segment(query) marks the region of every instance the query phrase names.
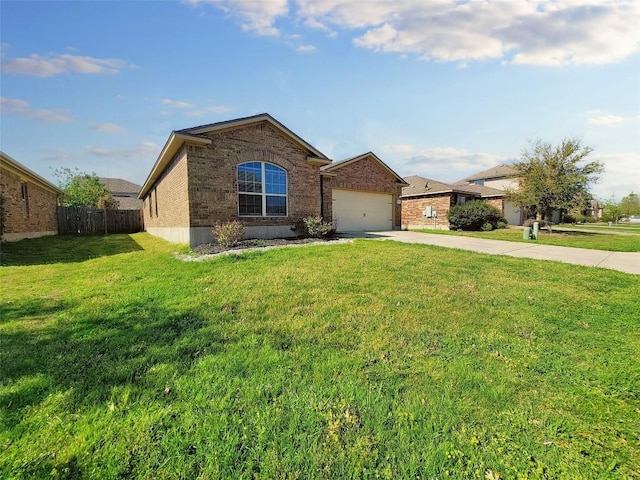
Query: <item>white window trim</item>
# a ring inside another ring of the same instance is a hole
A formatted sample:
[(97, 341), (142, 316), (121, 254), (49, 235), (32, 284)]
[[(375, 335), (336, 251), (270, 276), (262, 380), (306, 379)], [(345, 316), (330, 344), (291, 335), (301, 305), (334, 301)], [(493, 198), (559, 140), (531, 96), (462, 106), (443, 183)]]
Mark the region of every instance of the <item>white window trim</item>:
[[(250, 161), (241, 163), (236, 166), (237, 200), (237, 212), (239, 217), (246, 218), (285, 218), (289, 217), (289, 190), (288, 185), (289, 175), (286, 169), (278, 165), (269, 162), (259, 161)], [(239, 167), (251, 163), (260, 163), (261, 167), (262, 192), (258, 193), (254, 192), (241, 192), (239, 189)], [(265, 166), (267, 164), (275, 166), (285, 172), (286, 184), (286, 194), (271, 194), (266, 192), (266, 172)], [(240, 194), (247, 195), (261, 196), (262, 211), (262, 215), (256, 215), (240, 214), (240, 205), (239, 198)], [(285, 197), (285, 203), (286, 215), (267, 215), (267, 196)]]

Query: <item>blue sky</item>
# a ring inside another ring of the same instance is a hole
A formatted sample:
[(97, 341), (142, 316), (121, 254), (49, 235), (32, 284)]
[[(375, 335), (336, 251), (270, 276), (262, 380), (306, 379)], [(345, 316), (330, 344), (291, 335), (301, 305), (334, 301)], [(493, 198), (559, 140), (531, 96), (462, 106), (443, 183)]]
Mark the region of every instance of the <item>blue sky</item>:
[(401, 176), (416, 174), (442, 181), (453, 181), (501, 163), (517, 160), (532, 139), (557, 143), (564, 137), (577, 137), (595, 150), (588, 158), (603, 161), (606, 170), (601, 182), (592, 188), (597, 198), (621, 197), (640, 188), (640, 5), (638, 1), (562, 0), (551, 2), (534, 0), (488, 1), (203, 0), (199, 1), (77, 2), (0, 2), (2, 67), (0, 143), (2, 151), (54, 182), (55, 168), (69, 167), (142, 184), (172, 130), (268, 112), (335, 161), (372, 150)]

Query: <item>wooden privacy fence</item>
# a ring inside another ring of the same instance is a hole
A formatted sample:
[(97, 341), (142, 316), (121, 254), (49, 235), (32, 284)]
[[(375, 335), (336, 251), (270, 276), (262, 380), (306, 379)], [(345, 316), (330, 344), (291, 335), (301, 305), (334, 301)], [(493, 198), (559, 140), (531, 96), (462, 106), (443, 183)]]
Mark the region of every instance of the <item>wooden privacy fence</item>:
[(66, 234), (77, 235), (92, 235), (114, 233), (134, 233), (143, 231), (143, 216), (141, 210), (125, 210), (99, 209), (87, 207), (62, 207), (57, 207), (58, 233), (62, 235)]

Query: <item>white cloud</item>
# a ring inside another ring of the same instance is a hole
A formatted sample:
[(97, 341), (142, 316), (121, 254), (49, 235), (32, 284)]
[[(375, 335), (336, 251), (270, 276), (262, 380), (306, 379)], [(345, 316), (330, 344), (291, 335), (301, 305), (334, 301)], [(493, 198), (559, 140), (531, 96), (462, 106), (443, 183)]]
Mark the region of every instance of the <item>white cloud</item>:
[(640, 153), (635, 152), (629, 153), (625, 153), (594, 155), (594, 160), (602, 161), (605, 169), (600, 182), (594, 185), (591, 190), (597, 198), (606, 199), (615, 196), (618, 200), (632, 192), (640, 193)]
[(411, 145), (401, 144), (397, 144), (395, 145), (388, 145), (382, 146), (382, 151), (386, 153), (391, 153), (408, 154), (412, 153), (415, 149)]
[(66, 73), (95, 74), (116, 74), (129, 65), (124, 60), (116, 59), (100, 59), (87, 56), (80, 56), (68, 54), (55, 54), (44, 56), (34, 54), (26, 58), (15, 58), (2, 61), (1, 65), (3, 73), (41, 77), (49, 77)]
[(274, 25), (277, 18), (288, 14), (288, 0), (186, 0), (186, 3), (193, 5), (209, 4), (223, 11), (230, 16), (239, 18), (243, 22), (241, 25), (244, 30), (253, 32), (259, 35), (268, 36), (280, 36), (280, 31)]
[(471, 152), (467, 150), (453, 147), (434, 147), (421, 150), (417, 155), (403, 158), (393, 163), (393, 167), (401, 176), (417, 175), (445, 182), (453, 182), (472, 174), (503, 163), (508, 163), (509, 159), (495, 154), (480, 152)]
[(93, 146), (89, 145), (85, 147), (86, 152), (92, 155), (100, 157), (117, 158), (155, 158), (158, 154), (161, 148), (161, 146), (151, 142), (143, 142), (135, 146), (127, 149), (117, 149), (98, 146)]
[(587, 120), (589, 125), (604, 126), (609, 126), (618, 125), (639, 118), (637, 117), (627, 117), (618, 115), (603, 113), (605, 112), (595, 111), (587, 112), (588, 119)]
[(66, 110), (32, 109), (29, 103), (23, 100), (0, 97), (0, 105), (2, 112), (8, 114), (49, 123), (64, 123), (73, 121), (74, 117)]
[(613, 115), (600, 115), (598, 116), (589, 118), (588, 123), (592, 125), (612, 125), (621, 123), (625, 120), (624, 117)]
[(394, 2), (386, 0), (369, 0), (365, 2), (355, 2), (348, 0), (297, 0), (297, 13), (310, 28), (327, 28), (331, 26), (359, 32), (353, 40), (354, 45), (380, 52), (410, 53), (427, 60), (464, 62), (472, 60), (501, 59), (507, 63), (554, 66), (577, 64), (600, 64), (616, 62), (639, 51), (640, 45), (637, 30), (640, 19), (640, 3), (632, 0), (613, 2), (602, 0), (560, 0), (552, 2), (541, 0), (479, 1), (436, 0), (428, 2), (413, 0)]
[(303, 53), (315, 53), (317, 50), (315, 46), (311, 45), (301, 45), (296, 48), (296, 52)]
[(23, 100), (17, 99), (13, 99), (5, 97), (0, 97), (0, 104), (3, 108), (14, 109), (23, 109), (29, 107), (29, 103)]
[(161, 100), (161, 104), (162, 103), (172, 108), (187, 108), (194, 107), (194, 104), (182, 101), (178, 101), (165, 98)]
[(91, 129), (99, 132), (108, 133), (121, 133), (126, 132), (126, 129), (116, 124), (112, 123), (101, 123), (99, 124), (95, 124), (90, 126)]
[(211, 106), (200, 109), (191, 111), (185, 113), (185, 115), (190, 117), (201, 116), (208, 114), (216, 114), (233, 112), (234, 108), (230, 106)]

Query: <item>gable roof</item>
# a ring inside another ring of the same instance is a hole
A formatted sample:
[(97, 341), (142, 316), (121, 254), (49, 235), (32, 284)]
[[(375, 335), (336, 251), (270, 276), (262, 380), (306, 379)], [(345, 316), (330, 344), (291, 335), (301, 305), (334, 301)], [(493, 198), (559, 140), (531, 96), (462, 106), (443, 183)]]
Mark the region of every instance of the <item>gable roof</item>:
[(326, 160), (328, 164), (332, 161), (328, 157), (314, 147), (267, 113), (263, 113), (257, 115), (230, 120), (179, 130), (178, 133), (193, 135), (198, 135), (237, 128), (262, 122), (266, 122), (299, 145), (313, 153), (319, 159)]
[(378, 163), (394, 177), (400, 184), (408, 185), (408, 183), (394, 171), (372, 152), (368, 152), (357, 156), (335, 162), (321, 167), (321, 173), (326, 174), (331, 174), (343, 167), (369, 157)]
[(461, 186), (453, 185), (419, 176), (416, 175), (405, 177), (408, 186), (402, 189), (402, 197), (440, 194), (445, 193), (464, 193), (474, 195), (478, 195), (478, 192), (474, 191), (466, 186)]
[(323, 165), (331, 163), (330, 159), (267, 113), (209, 124), (172, 131), (165, 145), (159, 155), (150, 173), (139, 192), (138, 198), (142, 199), (151, 188), (175, 155), (184, 144), (200, 146), (206, 146), (213, 142), (208, 138), (204, 134), (215, 132), (225, 131), (250, 125), (265, 122), (297, 144), (313, 154), (307, 158), (312, 163)]
[(59, 195), (63, 195), (65, 193), (53, 184), (42, 177), (8, 155), (0, 150), (0, 163), (2, 167), (22, 177), (28, 178), (33, 183), (38, 185), (46, 190)]
[(121, 194), (133, 194), (137, 195), (141, 188), (141, 186), (120, 178), (100, 177), (99, 178), (100, 181), (112, 195)]
[(471, 182), (475, 180), (483, 180), (501, 178), (507, 178), (517, 176), (518, 174), (517, 170), (510, 165), (506, 164), (503, 164), (496, 166), (465, 178), (455, 183), (458, 184), (462, 182)]

